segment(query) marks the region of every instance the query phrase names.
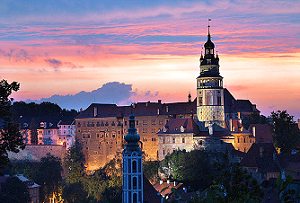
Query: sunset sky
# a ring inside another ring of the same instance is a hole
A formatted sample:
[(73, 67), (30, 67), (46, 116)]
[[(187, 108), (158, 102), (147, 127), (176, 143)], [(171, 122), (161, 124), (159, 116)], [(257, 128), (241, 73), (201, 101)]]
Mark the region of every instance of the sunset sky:
[[(224, 79), (224, 85), (238, 99), (250, 99), (265, 115), (269, 115), (272, 110), (287, 109), (290, 114), (300, 119), (300, 1), (210, 1), (133, 1), (104, 1), (54, 0), (50, 1), (36, 0), (1, 0), (0, 7), (0, 79), (21, 82), (21, 90), (12, 96), (18, 100), (35, 100), (56, 95), (75, 94), (82, 91), (91, 92), (110, 82), (124, 83), (132, 88), (128, 102), (144, 101), (161, 99), (165, 102), (174, 101), (186, 101), (189, 92), (196, 97), (196, 78), (199, 73), (199, 59), (201, 48), (207, 38), (207, 19), (211, 18), (211, 34), (220, 58), (220, 71)], [(111, 102), (118, 101), (111, 97)]]

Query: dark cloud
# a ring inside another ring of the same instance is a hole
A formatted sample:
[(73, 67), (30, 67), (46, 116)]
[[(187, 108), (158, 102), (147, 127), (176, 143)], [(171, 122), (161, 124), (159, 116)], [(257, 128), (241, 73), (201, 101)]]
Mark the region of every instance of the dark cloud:
[(30, 55), (26, 50), (22, 49), (11, 49), (7, 51), (3, 50), (0, 49), (0, 56), (7, 58), (8, 58), (9, 61), (20, 62), (32, 62), (33, 60), (32, 56), (30, 56)]
[(53, 58), (47, 58), (49, 59), (45, 59), (45, 62), (55, 70), (53, 71), (59, 71), (59, 68), (64, 67), (73, 68), (71, 69), (78, 68), (82, 68), (82, 66), (75, 65), (74, 63), (70, 62), (66, 62)]
[(92, 102), (101, 103), (114, 103), (118, 104), (118, 103), (126, 101), (129, 103), (132, 95), (133, 94), (132, 89), (132, 85), (118, 82), (110, 82), (105, 84), (101, 87), (95, 90), (88, 92), (83, 91), (73, 95), (54, 95), (48, 98), (44, 98), (39, 100), (29, 100), (26, 102), (35, 102), (40, 103), (45, 101), (50, 102), (56, 103), (63, 108), (71, 109), (72, 108), (79, 110), (81, 108), (85, 108), (89, 106)]

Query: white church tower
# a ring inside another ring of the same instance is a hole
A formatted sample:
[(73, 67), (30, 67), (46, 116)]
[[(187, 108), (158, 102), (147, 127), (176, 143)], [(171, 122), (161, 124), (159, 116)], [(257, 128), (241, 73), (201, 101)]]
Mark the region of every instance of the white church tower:
[(208, 37), (207, 41), (204, 45), (205, 50), (204, 57), (201, 52), (200, 63), (200, 74), (197, 78), (197, 116), (199, 121), (203, 121), (206, 127), (214, 123), (222, 127), (225, 127), (224, 97), (223, 81), (223, 77), (219, 74), (219, 59), (217, 54), (215, 54), (215, 46), (211, 39), (210, 31), (210, 27), (208, 24)]
[(123, 151), (123, 174), (122, 203), (143, 203), (143, 181), (142, 158), (142, 151), (138, 144), (140, 139), (140, 137), (137, 133), (135, 126), (135, 117), (132, 115), (130, 115), (129, 120), (129, 126), (128, 133), (125, 137), (125, 141), (127, 142)]

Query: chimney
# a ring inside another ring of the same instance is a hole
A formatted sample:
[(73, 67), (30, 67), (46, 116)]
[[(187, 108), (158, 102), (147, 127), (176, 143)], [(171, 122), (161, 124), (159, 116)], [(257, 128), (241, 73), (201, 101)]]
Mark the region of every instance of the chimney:
[(97, 117), (97, 107), (94, 107), (93, 112), (93, 116), (96, 117)]
[(167, 180), (167, 184), (170, 184), (170, 180)]
[(161, 101), (163, 100), (158, 100), (158, 103), (161, 104)]
[(191, 103), (191, 94), (189, 92), (188, 97), (188, 102)]
[(256, 135), (256, 127), (254, 125), (252, 128), (252, 133), (255, 138)]
[(159, 183), (161, 186), (163, 184), (163, 180), (160, 180)]
[(161, 114), (160, 113), (160, 109), (158, 107), (157, 111), (157, 115)]
[(176, 181), (173, 182), (174, 188), (176, 185)]
[(166, 108), (166, 112), (169, 112), (169, 109), (167, 105)]

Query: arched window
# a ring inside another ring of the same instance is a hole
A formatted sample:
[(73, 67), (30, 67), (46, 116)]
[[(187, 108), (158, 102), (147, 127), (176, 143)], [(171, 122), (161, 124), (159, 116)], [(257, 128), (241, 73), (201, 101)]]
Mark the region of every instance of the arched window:
[(136, 160), (133, 160), (132, 163), (132, 172), (135, 173), (137, 172), (137, 165)]
[(133, 193), (133, 203), (137, 203), (137, 193)]
[(133, 189), (136, 189), (137, 187), (137, 177), (133, 177), (132, 186), (133, 184)]
[(208, 92), (206, 96), (206, 101), (207, 105), (213, 105), (213, 97), (212, 92)]

